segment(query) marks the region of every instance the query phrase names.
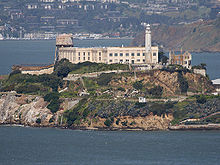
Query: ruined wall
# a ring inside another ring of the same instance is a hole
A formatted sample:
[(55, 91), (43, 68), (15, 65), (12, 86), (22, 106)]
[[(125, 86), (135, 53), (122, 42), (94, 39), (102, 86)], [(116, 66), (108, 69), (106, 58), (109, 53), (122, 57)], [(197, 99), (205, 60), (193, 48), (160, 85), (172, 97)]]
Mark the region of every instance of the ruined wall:
[(45, 74), (49, 74), (53, 73), (54, 67), (50, 67), (50, 68), (35, 70), (22, 70), (21, 73), (24, 74), (38, 75)]

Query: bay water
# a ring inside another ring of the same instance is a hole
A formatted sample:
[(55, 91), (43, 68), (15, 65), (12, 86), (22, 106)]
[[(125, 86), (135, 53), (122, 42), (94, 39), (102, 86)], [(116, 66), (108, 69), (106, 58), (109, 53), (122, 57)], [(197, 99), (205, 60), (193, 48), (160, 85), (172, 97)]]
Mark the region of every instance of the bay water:
[(53, 128), (34, 128), (12, 127), (0, 126), (0, 165), (219, 165), (220, 161), (220, 131), (155, 131), (151, 132), (139, 131), (130, 132), (126, 131), (91, 131), (65, 130)]
[[(55, 40), (26, 40), (28, 41), (23, 40), (13, 41), (7, 40), (5, 41), (0, 41), (0, 75), (9, 74), (11, 71), (11, 66), (15, 64), (50, 64), (54, 62), (55, 46)], [(210, 53), (204, 52), (202, 53), (192, 53), (193, 59), (191, 64), (196, 65), (202, 63), (207, 63), (207, 72), (210, 78), (211, 79), (215, 79), (220, 78), (220, 53)], [(74, 46), (81, 47), (98, 47), (119, 46), (130, 46), (131, 39), (100, 39), (94, 40), (89, 39), (85, 40), (74, 40)]]
[[(90, 131), (66, 130), (51, 128), (35, 128), (13, 127), (0, 126), (0, 165), (220, 165), (220, 131), (186, 131), (182, 132), (174, 131), (139, 132), (117, 131)], [(53, 63), (55, 50), (55, 40), (35, 41), (0, 41), (0, 75), (9, 74), (11, 70), (11, 66), (15, 64), (46, 64)], [(193, 57), (193, 65), (203, 63), (207, 63), (208, 73), (211, 79), (220, 78), (220, 53), (192, 53)], [(131, 40), (112, 40), (75, 40), (74, 45), (80, 47), (96, 47), (119, 46), (129, 46)]]

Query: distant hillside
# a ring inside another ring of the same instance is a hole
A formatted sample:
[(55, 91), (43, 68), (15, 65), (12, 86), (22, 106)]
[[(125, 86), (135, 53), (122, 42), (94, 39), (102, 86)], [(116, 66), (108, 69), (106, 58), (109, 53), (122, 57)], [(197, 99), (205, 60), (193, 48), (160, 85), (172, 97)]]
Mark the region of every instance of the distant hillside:
[[(179, 50), (181, 47), (190, 51), (200, 52), (201, 51), (220, 52), (220, 18), (217, 18), (219, 19), (208, 21), (203, 21), (190, 24), (186, 25), (181, 25), (171, 26), (163, 25), (155, 27), (152, 27), (152, 41), (164, 46), (165, 50)], [(136, 38), (133, 40), (132, 44), (137, 46), (140, 45), (144, 45), (144, 37), (143, 32), (139, 34), (138, 34)]]

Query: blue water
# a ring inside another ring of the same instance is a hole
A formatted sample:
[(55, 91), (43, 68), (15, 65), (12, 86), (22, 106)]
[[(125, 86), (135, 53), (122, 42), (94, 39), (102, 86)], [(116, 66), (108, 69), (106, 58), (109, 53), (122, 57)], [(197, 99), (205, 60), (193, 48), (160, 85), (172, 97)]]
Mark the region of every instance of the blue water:
[(173, 132), (165, 132), (161, 131), (155, 132), (132, 132), (120, 131), (116, 132), (106, 131), (86, 131), (66, 130), (47, 128), (31, 128), (9, 127), (2, 126), (0, 129), (0, 165), (219, 165), (220, 159), (220, 131), (195, 131)]
[[(0, 75), (5, 74), (9, 74), (11, 70), (11, 66), (15, 64), (44, 64), (53, 63), (54, 59), (55, 47), (55, 40), (39, 40), (37, 41), (0, 41)], [(196, 65), (202, 63), (206, 63), (207, 65), (209, 77), (212, 79), (220, 78), (220, 53), (192, 53), (193, 57), (192, 65)], [(109, 39), (105, 40), (74, 40), (74, 45), (78, 47), (97, 47), (118, 46), (122, 46), (120, 45), (129, 46), (131, 41), (132, 40), (126, 39)]]

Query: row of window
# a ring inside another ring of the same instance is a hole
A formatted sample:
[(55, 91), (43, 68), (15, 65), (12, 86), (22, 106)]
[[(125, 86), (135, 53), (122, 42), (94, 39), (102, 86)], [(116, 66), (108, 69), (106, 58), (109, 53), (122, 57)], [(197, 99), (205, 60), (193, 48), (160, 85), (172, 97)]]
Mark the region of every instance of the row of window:
[[(123, 62), (129, 63), (129, 59), (126, 59), (124, 62), (122, 58), (121, 60), (120, 58), (119, 62), (118, 59), (115, 59), (114, 62), (117, 62), (123, 63)], [(136, 60), (137, 62), (141, 62), (141, 60), (139, 59)], [(109, 62), (113, 62), (112, 58), (111, 60), (110, 58)], [(145, 59), (143, 59), (143, 62), (145, 62)], [(133, 61), (134, 61), (134, 60), (130, 60)]]
[[(124, 54), (122, 53), (114, 53), (114, 56), (124, 56)], [(113, 55), (113, 53), (109, 53), (109, 56), (112, 57)], [(135, 53), (131, 53), (130, 52), (131, 56), (135, 56)], [(129, 56), (129, 53), (125, 53), (125, 56)], [(141, 54), (141, 53), (137, 53), (137, 56), (140, 56)], [(143, 56), (145, 56), (145, 53), (142, 53), (142, 57)]]
[[(84, 57), (82, 58), (85, 62), (86, 61), (86, 57)], [(87, 60), (90, 61), (90, 57), (89, 56)], [(99, 61), (101, 61), (101, 57), (99, 57)], [(79, 62), (81, 58), (79, 57), (78, 58)]]
[[(84, 52), (82, 53), (83, 55), (84, 57), (86, 55), (86, 52)], [(80, 56), (81, 55), (81, 52), (78, 52), (78, 56)], [(101, 54), (103, 53), (99, 52), (99, 56), (103, 55)], [(90, 56), (90, 52), (87, 53), (89, 55), (87, 56)]]
[[(122, 53), (114, 53), (114, 55), (115, 57), (120, 56), (124, 56), (124, 54)], [(109, 53), (109, 56), (112, 57), (113, 55), (113, 53)], [(137, 56), (141, 56), (141, 53), (136, 53)], [(125, 53), (125, 56), (129, 56), (129, 53)], [(135, 53), (131, 53), (131, 56), (135, 56)], [(157, 54), (158, 53), (153, 53), (153, 56), (156, 56)], [(145, 53), (142, 53), (142, 56), (145, 56)]]

